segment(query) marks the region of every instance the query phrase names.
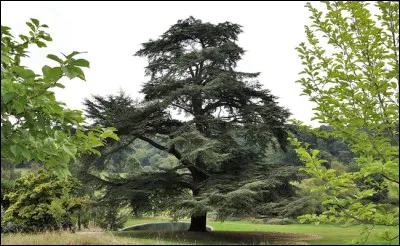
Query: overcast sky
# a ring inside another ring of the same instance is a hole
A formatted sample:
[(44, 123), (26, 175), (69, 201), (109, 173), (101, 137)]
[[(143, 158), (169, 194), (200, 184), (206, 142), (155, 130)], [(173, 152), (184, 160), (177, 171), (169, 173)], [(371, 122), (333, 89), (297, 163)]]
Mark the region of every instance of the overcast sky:
[(289, 109), (294, 118), (316, 127), (317, 123), (311, 122), (313, 106), (306, 96), (300, 96), (301, 86), (295, 82), (299, 77), (298, 73), (302, 70), (301, 62), (295, 49), (298, 44), (305, 41), (304, 25), (310, 24), (308, 9), (304, 8), (305, 2), (253, 2), (249, 1), (237, 2), (120, 2), (15, 2), (1, 1), (1, 25), (11, 26), (13, 34), (27, 33), (29, 29), (25, 23), (30, 18), (35, 18), (50, 27), (46, 30), (54, 40), (45, 48), (31, 47), (30, 59), (23, 60), (23, 64), (39, 73), (44, 65), (57, 65), (53, 61), (45, 58), (48, 53), (59, 55), (61, 51), (65, 54), (75, 51), (84, 51), (89, 53), (80, 55), (90, 62), (90, 69), (84, 69), (86, 76), (86, 83), (78, 79), (71, 80), (63, 79), (65, 88), (55, 90), (57, 99), (64, 102), (72, 109), (83, 109), (82, 102), (85, 97), (89, 97), (93, 94), (98, 95), (116, 94), (121, 88), (134, 98), (143, 98), (139, 92), (143, 83), (147, 80), (144, 75), (144, 67), (148, 64), (145, 58), (133, 56), (143, 42), (157, 38), (180, 19), (185, 19), (191, 16), (215, 24), (228, 21), (242, 25), (244, 33), (240, 34), (238, 44), (247, 51), (238, 64), (238, 70), (245, 72), (262, 72), (258, 80), (278, 98), (279, 104)]

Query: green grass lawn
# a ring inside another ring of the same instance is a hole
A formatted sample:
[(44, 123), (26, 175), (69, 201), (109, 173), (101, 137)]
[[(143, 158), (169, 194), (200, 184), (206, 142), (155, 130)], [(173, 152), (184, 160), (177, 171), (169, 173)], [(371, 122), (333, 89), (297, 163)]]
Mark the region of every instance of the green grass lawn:
[[(357, 238), (359, 235), (361, 227), (360, 226), (356, 226), (345, 228), (336, 226), (328, 225), (293, 224), (287, 225), (277, 225), (255, 224), (247, 222), (234, 221), (234, 222), (226, 221), (228, 222), (212, 222), (208, 223), (216, 230), (229, 231), (263, 231), (278, 232), (297, 233), (312, 234), (320, 236), (320, 239), (310, 240), (305, 240), (310, 244), (322, 244), (326, 245), (333, 244), (347, 244), (353, 239)], [(371, 235), (370, 239), (366, 244), (374, 245), (377, 244), (382, 244), (376, 236), (377, 233), (385, 231), (388, 227), (380, 226), (376, 226), (373, 235)], [(398, 245), (399, 242), (397, 238), (397, 241), (392, 243), (393, 244)], [(396, 229), (392, 229), (392, 231), (396, 231)]]
[[(204, 233), (200, 232), (186, 232), (136, 231), (110, 232), (98, 232), (86, 231), (73, 233), (69, 232), (47, 232), (35, 234), (26, 233), (8, 234), (1, 234), (1, 244), (5, 245), (9, 244), (14, 245), (29, 245), (38, 244), (43, 245), (50, 244), (87, 245), (132, 245), (137, 244), (144, 245), (168, 245), (183, 244), (187, 245), (202, 244), (241, 244), (248, 245), (271, 244), (301, 244), (326, 245), (345, 244), (358, 237), (360, 227), (355, 227), (343, 228), (326, 225), (305, 225), (299, 224), (281, 225), (254, 224), (247, 221), (232, 221), (220, 222), (210, 221), (209, 224), (214, 228), (213, 232)], [(125, 224), (126, 226), (148, 222), (163, 221), (170, 221), (170, 218), (145, 218), (141, 219), (131, 219)], [(385, 243), (378, 240), (375, 235), (366, 243), (370, 245)], [(306, 238), (302, 235), (293, 233), (300, 233), (308, 235), (316, 235), (321, 238), (315, 239)], [(376, 232), (382, 231), (386, 228), (378, 226)], [(392, 243), (392, 245), (399, 245), (398, 239)], [(391, 229), (398, 232), (398, 228)]]
[[(310, 234), (319, 236), (319, 239), (301, 240), (313, 245), (328, 245), (341, 244), (341, 245), (350, 243), (353, 239), (358, 238), (361, 227), (359, 226), (354, 226), (345, 228), (336, 226), (328, 225), (293, 224), (287, 225), (254, 224), (246, 221), (227, 221), (223, 222), (209, 221), (208, 225), (213, 227), (215, 232), (256, 232), (254, 231), (263, 232), (277, 232)], [(130, 219), (124, 224), (127, 226), (144, 223), (170, 221), (170, 218), (143, 218), (141, 219)], [(384, 231), (389, 228), (384, 226), (376, 226), (374, 230), (366, 244), (371, 245), (382, 244), (386, 243), (381, 241), (377, 238), (377, 234)], [(137, 236), (140, 237), (146, 237), (146, 234), (142, 232), (137, 231), (129, 234), (133, 237)], [(398, 239), (392, 242), (392, 245), (396, 245), (400, 244)], [(158, 235), (158, 240), (167, 239), (161, 235)], [(390, 228), (390, 231), (398, 231), (399, 227), (395, 228)], [(168, 238), (168, 243), (174, 240), (173, 238)], [(186, 241), (190, 241), (190, 238), (185, 238)], [(185, 233), (184, 237), (189, 237)], [(195, 238), (199, 244), (197, 236)], [(152, 236), (149, 233), (148, 236)]]

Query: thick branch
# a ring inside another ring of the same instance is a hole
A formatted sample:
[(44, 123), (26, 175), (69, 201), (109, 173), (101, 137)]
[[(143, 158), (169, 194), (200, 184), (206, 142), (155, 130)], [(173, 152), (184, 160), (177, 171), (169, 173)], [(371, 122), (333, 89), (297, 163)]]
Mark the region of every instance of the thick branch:
[[(142, 140), (145, 141), (150, 144), (154, 147), (158, 149), (169, 153), (173, 155), (179, 160), (181, 160), (182, 157), (180, 153), (175, 149), (174, 145), (173, 145), (169, 148), (166, 147), (161, 145), (149, 138), (142, 135), (138, 135), (137, 137)], [(184, 162), (183, 164), (185, 164)]]
[(166, 147), (161, 145), (149, 138), (142, 135), (137, 135), (137, 139), (138, 138), (144, 141), (145, 141), (150, 144), (154, 147), (163, 151), (167, 151), (169, 149)]
[(182, 158), (181, 153), (176, 150), (175, 145), (173, 145), (168, 149), (168, 153), (172, 154), (173, 155), (179, 160), (183, 159)]

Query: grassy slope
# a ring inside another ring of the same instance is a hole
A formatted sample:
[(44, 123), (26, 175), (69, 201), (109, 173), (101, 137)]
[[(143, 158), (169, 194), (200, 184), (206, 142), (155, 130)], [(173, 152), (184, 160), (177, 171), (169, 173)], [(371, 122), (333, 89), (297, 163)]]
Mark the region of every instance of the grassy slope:
[[(207, 224), (213, 227), (215, 231), (262, 231), (275, 232), (298, 233), (311, 234), (320, 236), (321, 239), (305, 240), (307, 243), (316, 245), (321, 244), (327, 245), (331, 244), (347, 244), (353, 239), (358, 238), (361, 226), (357, 226), (345, 228), (329, 225), (318, 225), (302, 224), (280, 225), (254, 224), (250, 222), (242, 221), (235, 221), (215, 222), (211, 221)], [(136, 224), (158, 221), (169, 221), (169, 218), (144, 218), (142, 219), (131, 219), (126, 222), (124, 226), (128, 226)], [(378, 244), (383, 244), (376, 237), (377, 233), (384, 231), (388, 227), (380, 226), (376, 226), (373, 235), (371, 235), (367, 243), (371, 245)], [(391, 243), (395, 245), (399, 243), (399, 239)], [(391, 231), (397, 231), (393, 227)]]

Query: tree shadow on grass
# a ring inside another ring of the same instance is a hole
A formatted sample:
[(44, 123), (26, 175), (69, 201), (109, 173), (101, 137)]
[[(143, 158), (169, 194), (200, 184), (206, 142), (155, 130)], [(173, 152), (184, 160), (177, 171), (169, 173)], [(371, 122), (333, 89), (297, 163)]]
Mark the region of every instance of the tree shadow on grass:
[(113, 233), (117, 236), (137, 238), (157, 239), (158, 240), (186, 244), (212, 244), (216, 245), (227, 244), (248, 244), (252, 245), (269, 244), (277, 245), (286, 244), (309, 244), (303, 240), (311, 240), (320, 238), (318, 235), (291, 233), (271, 232), (244, 232), (218, 231), (206, 232), (172, 231), (122, 231)]

